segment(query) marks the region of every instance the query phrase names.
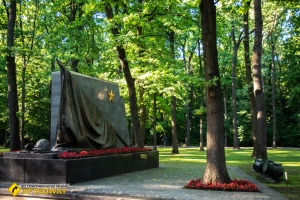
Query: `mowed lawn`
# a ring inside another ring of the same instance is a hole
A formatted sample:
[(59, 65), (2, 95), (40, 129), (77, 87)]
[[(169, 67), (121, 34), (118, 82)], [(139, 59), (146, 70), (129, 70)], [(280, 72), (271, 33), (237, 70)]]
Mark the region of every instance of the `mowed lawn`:
[[(291, 200), (299, 200), (300, 194), (300, 149), (292, 148), (278, 148), (276, 149), (268, 148), (268, 159), (273, 161), (276, 163), (281, 163), (284, 169), (284, 171), (288, 173), (288, 181), (286, 182), (285, 180), (278, 183), (270, 183), (265, 180), (261, 177), (259, 173), (255, 172), (253, 169), (254, 158), (251, 157), (252, 152), (252, 148), (242, 148), (239, 150), (234, 150), (231, 148), (226, 148), (226, 166), (235, 166), (239, 168), (254, 178)], [(203, 174), (205, 169), (206, 159), (206, 151), (199, 151), (199, 147), (179, 147), (179, 154), (171, 154), (173, 148), (169, 147), (158, 147), (159, 155), (159, 162), (168, 165), (180, 165), (183, 170), (190, 170), (195, 169), (194, 167), (190, 168), (191, 166), (195, 166), (200, 165), (197, 169), (202, 171), (198, 174)], [(8, 148), (4, 148), (0, 145), (0, 152), (7, 152), (10, 150)], [(201, 178), (199, 177), (193, 177), (196, 178)]]
[[(254, 178), (291, 200), (299, 200), (300, 194), (300, 149), (288, 148), (278, 148), (276, 149), (268, 148), (268, 159), (273, 161), (276, 163), (281, 163), (284, 169), (284, 171), (288, 173), (288, 181), (286, 182), (284, 176), (282, 180), (285, 180), (278, 183), (271, 183), (263, 179), (261, 175), (253, 170), (253, 164), (255, 159), (251, 157), (252, 153), (252, 148), (242, 148), (239, 150), (234, 150), (231, 148), (226, 148), (226, 166), (235, 166), (239, 168)], [(160, 163), (170, 164), (174, 165), (179, 164), (195, 164), (204, 165), (199, 169), (205, 169), (206, 159), (206, 151), (199, 151), (199, 147), (195, 148), (185, 147), (179, 148), (179, 154), (171, 154), (172, 148), (167, 148), (159, 147), (158, 149), (160, 157)]]

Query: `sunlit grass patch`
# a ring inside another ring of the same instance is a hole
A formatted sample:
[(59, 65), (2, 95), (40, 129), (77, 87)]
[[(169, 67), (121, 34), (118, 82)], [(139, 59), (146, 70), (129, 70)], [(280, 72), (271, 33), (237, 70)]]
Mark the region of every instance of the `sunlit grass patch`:
[(9, 152), (10, 150), (10, 148), (5, 148), (2, 146), (0, 146), (0, 152)]
[[(276, 149), (268, 148), (268, 159), (273, 161), (276, 163), (281, 163), (284, 169), (288, 174), (289, 179), (287, 183), (285, 181), (276, 184), (272, 184), (266, 181), (259, 178), (260, 174), (253, 170), (253, 164), (255, 159), (251, 157), (253, 149), (249, 148), (242, 148), (239, 150), (234, 150), (231, 148), (225, 148), (226, 166), (234, 166), (238, 167), (251, 176), (257, 179), (264, 184), (271, 188), (280, 193), (291, 200), (298, 200), (300, 195), (300, 191), (299, 187), (300, 183), (300, 149), (290, 149), (280, 148)], [(206, 151), (200, 151), (199, 147), (191, 148), (179, 148), (179, 154), (172, 154), (172, 147), (168, 148), (158, 148), (159, 153), (160, 157), (160, 163), (168, 164), (173, 165), (181, 165), (183, 170), (186, 164), (191, 165), (191, 164), (200, 166), (198, 167), (204, 170), (198, 173), (203, 173), (205, 169), (206, 159)]]

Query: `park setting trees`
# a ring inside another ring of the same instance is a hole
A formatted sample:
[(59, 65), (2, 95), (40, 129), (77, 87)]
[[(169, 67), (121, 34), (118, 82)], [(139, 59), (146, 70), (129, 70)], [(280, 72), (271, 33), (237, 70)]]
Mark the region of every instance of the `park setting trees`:
[[(215, 129), (220, 139), (214, 138), (225, 145), (237, 147), (254, 146), (253, 156), (266, 159), (265, 146), (299, 146), (299, 76), (299, 59), (297, 47), (299, 42), (299, 17), (298, 13), (299, 5), (291, 3), (283, 4), (276, 1), (242, 1), (238, 2), (228, 1), (209, 2), (214, 4), (216, 11), (215, 38), (218, 57), (213, 60), (219, 64), (214, 67), (220, 69), (220, 75), (214, 74), (215, 79), (204, 77), (203, 72), (210, 73), (209, 68), (205, 67), (205, 50), (212, 44), (203, 35), (205, 22), (202, 18), (206, 11), (199, 8), (199, 2), (189, 1), (180, 2), (174, 1), (162, 2), (129, 1), (113, 2), (92, 0), (84, 3), (64, 0), (54, 1), (45, 1), (41, 2), (33, 1), (20, 2), (12, 1), (1, 1), (0, 59), (1, 67), (0, 81), (1, 93), (0, 138), (2, 143), (10, 142), (11, 150), (20, 149), (19, 136), (22, 142), (36, 142), (39, 138), (49, 138), (51, 72), (59, 70), (54, 61), (58, 57), (68, 69), (118, 83), (126, 103), (128, 126), (134, 136), (132, 144), (137, 146), (152, 145), (154, 135), (158, 135), (156, 141), (159, 145), (162, 136), (167, 135), (169, 144), (173, 146), (172, 153), (178, 153), (178, 145), (196, 146), (208, 146), (207, 140), (215, 118), (209, 114), (216, 108), (220, 112), (218, 117), (226, 119)], [(203, 94), (204, 88), (217, 87), (218, 107), (211, 103), (209, 98)], [(236, 48), (235, 42), (244, 44), (244, 48)], [(248, 78), (254, 75), (254, 81)], [(252, 68), (257, 69), (253, 75)], [(248, 49), (254, 46), (253, 52)], [(236, 89), (230, 90), (233, 84)], [(274, 12), (279, 14), (274, 18)], [(257, 113), (264, 118), (257, 117)], [(11, 137), (5, 137), (9, 133)]]

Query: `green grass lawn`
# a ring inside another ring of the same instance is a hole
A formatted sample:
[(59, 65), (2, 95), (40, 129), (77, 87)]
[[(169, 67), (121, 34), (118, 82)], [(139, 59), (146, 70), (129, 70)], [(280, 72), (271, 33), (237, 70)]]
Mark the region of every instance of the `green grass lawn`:
[(9, 148), (5, 148), (2, 146), (0, 146), (0, 152), (9, 152), (11, 150)]
[[(241, 148), (241, 150), (234, 150), (231, 148), (226, 148), (226, 166), (235, 166), (239, 168), (254, 178), (258, 180), (267, 186), (273, 189), (281, 194), (291, 200), (298, 200), (300, 195), (300, 150), (298, 149), (281, 148), (273, 149), (268, 149), (268, 159), (273, 161), (276, 163), (281, 163), (283, 167), (285, 172), (288, 172), (288, 182), (283, 181), (279, 183), (270, 183), (263, 179), (260, 174), (254, 171), (253, 168), (254, 159), (250, 157), (252, 153), (252, 149), (246, 148)], [(206, 157), (206, 151), (203, 152), (199, 151), (199, 148), (179, 148), (179, 154), (171, 155), (171, 148), (158, 148), (160, 156), (160, 163), (171, 164), (171, 165), (182, 164), (198, 164), (204, 166), (202, 169), (205, 169)], [(199, 178), (198, 176), (193, 178)]]

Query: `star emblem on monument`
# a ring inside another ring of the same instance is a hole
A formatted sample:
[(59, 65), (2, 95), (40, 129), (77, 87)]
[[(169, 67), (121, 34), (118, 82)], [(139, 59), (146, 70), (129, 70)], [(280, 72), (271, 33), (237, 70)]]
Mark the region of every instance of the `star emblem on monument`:
[(115, 94), (114, 95), (111, 89), (109, 93), (107, 93), (109, 98), (108, 102), (114, 102), (114, 98)]

